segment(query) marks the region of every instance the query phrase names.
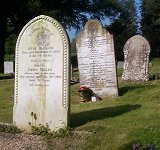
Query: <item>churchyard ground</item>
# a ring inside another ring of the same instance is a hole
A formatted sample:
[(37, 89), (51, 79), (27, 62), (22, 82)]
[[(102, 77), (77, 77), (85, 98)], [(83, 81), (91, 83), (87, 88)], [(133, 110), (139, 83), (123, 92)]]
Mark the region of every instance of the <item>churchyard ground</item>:
[[(104, 99), (101, 101), (93, 102), (81, 103), (80, 98), (78, 94), (79, 84), (75, 84), (71, 86), (71, 108), (70, 125), (73, 130), (77, 135), (73, 134), (73, 136), (55, 138), (51, 139), (46, 139), (50, 141), (50, 145), (47, 146), (51, 148), (56, 143), (62, 143), (60, 148), (63, 149), (68, 149), (69, 146), (71, 150), (72, 149), (93, 149), (122, 150), (126, 150), (131, 149), (133, 144), (140, 144), (146, 147), (150, 144), (155, 144), (158, 150), (160, 147), (160, 85), (160, 80), (154, 80), (144, 83), (121, 83), (119, 79), (119, 97), (114, 99)], [(4, 80), (0, 80), (0, 122), (12, 122), (12, 113), (13, 101), (12, 97), (14, 84), (14, 79), (6, 79)], [(158, 76), (160, 63), (160, 59), (152, 59), (152, 66), (150, 69), (150, 73), (153, 80), (155, 75)], [(56, 148), (58, 149), (58, 144)]]

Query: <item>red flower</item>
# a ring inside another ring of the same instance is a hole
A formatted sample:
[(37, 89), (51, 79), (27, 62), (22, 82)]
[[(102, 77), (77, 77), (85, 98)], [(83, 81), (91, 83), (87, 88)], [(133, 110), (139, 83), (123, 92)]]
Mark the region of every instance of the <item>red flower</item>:
[(86, 99), (91, 99), (91, 95), (92, 97), (94, 93), (93, 92), (89, 87), (84, 86), (80, 87), (80, 89), (78, 91), (81, 97), (85, 98)]
[(77, 92), (79, 92), (89, 89), (89, 87), (83, 86), (81, 87), (80, 87), (79, 91)]

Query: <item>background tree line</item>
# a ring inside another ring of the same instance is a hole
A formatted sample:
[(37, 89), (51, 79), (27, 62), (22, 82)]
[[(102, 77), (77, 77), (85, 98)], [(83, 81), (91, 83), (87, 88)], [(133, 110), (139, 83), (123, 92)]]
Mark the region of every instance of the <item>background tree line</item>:
[[(102, 21), (107, 16), (110, 20), (110, 25), (107, 25), (107, 23), (104, 25), (114, 36), (116, 55), (116, 60), (123, 60), (123, 47), (128, 38), (129, 38), (137, 33), (138, 23), (136, 7), (136, 0), (53, 0), (16, 0), (0, 0), (0, 72), (3, 72), (3, 65), (5, 54), (15, 54), (15, 46), (18, 35), (21, 30), (26, 23), (33, 18), (41, 14), (47, 15), (52, 17), (59, 21), (63, 26), (66, 29), (74, 28), (78, 30), (82, 29), (88, 19), (92, 19), (96, 18)], [(159, 42), (160, 38), (159, 34), (160, 30), (160, 5), (159, 0), (141, 0), (141, 12), (142, 16), (141, 25), (141, 34), (145, 36), (151, 45), (152, 50), (151, 55), (153, 57), (159, 57), (160, 53), (160, 49)], [(71, 42), (72, 52), (75, 52), (75, 38)]]
[(143, 34), (147, 39), (149, 42), (151, 46), (151, 56), (154, 57), (160, 57), (160, 1), (158, 0), (142, 0), (142, 4), (141, 9), (142, 14), (141, 29)]

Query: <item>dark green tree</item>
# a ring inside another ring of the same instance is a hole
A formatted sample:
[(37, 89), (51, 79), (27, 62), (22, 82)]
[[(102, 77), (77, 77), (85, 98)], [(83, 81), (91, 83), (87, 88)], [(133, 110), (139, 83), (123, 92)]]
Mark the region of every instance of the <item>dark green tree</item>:
[(104, 16), (112, 16), (119, 12), (118, 11), (117, 7), (119, 7), (118, 2), (118, 0), (85, 0), (31, 0), (23, 0), (25, 1), (19, 0), (0, 0), (0, 19), (1, 17), (0, 24), (0, 57), (0, 72), (3, 72), (3, 66), (5, 51), (5, 44), (6, 38), (12, 34), (18, 35), (18, 34), (25, 24), (32, 18), (41, 14), (48, 15), (55, 18), (56, 19), (66, 28), (68, 28), (72, 27), (77, 29), (84, 26), (85, 22), (87, 21), (88, 15), (89, 13), (91, 17), (97, 18), (102, 20)]
[(123, 60), (124, 56), (123, 52), (123, 48), (125, 43), (129, 38), (137, 33), (137, 23), (136, 19), (137, 15), (136, 9), (135, 2), (134, 0), (122, 0), (120, 1), (121, 7), (120, 12), (116, 19), (114, 19), (109, 27), (107, 27), (108, 29), (114, 36), (115, 47), (116, 57), (117, 60)]
[[(7, 28), (7, 18), (16, 12), (18, 8), (18, 5), (16, 5), (16, 2), (11, 0), (0, 0), (0, 19), (1, 17), (0, 22), (0, 72), (3, 72), (4, 55), (5, 53), (5, 41), (7, 34), (6, 36), (7, 32), (6, 34)], [(18, 0), (17, 1), (18, 3)]]
[(144, 36), (145, 37), (146, 37), (149, 42), (151, 46), (151, 57), (160, 57), (160, 47), (159, 43), (160, 43), (160, 11), (160, 1), (158, 0), (142, 0), (142, 5), (141, 9), (142, 13), (141, 29)]

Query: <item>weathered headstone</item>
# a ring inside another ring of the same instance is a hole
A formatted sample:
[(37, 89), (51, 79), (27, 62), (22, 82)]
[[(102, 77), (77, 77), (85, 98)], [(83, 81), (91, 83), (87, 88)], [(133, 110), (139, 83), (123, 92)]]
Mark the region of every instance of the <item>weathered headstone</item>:
[(124, 64), (124, 62), (122, 61), (118, 61), (117, 67), (119, 68), (123, 68)]
[(5, 61), (4, 64), (4, 74), (14, 73), (14, 68), (13, 61)]
[(106, 29), (102, 27), (101, 23), (97, 20), (91, 20), (86, 23), (84, 30), (79, 36), (76, 41), (77, 52), (78, 60), (78, 65), (80, 76), (80, 86), (85, 86), (89, 87), (97, 94), (102, 98), (107, 97), (117, 97), (118, 95), (117, 81), (116, 70), (115, 56), (114, 47), (113, 37)]
[(18, 127), (30, 132), (30, 126), (29, 124), (38, 126), (40, 124), (44, 125), (48, 124), (51, 130), (56, 130), (67, 126), (69, 117), (69, 73), (70, 75), (69, 66), (69, 49), (68, 38), (62, 26), (54, 19), (47, 16), (42, 15), (33, 19), (25, 25), (20, 34), (17, 41), (16, 48), (16, 54), (15, 87), (14, 105), (13, 116), (13, 120)]
[(132, 82), (141, 81), (147, 81), (148, 79), (148, 70), (149, 62), (150, 46), (148, 42), (145, 38), (140, 35), (136, 35), (132, 37), (126, 42), (126, 43), (124, 47), (124, 69), (122, 77), (122, 81), (134, 81)]

